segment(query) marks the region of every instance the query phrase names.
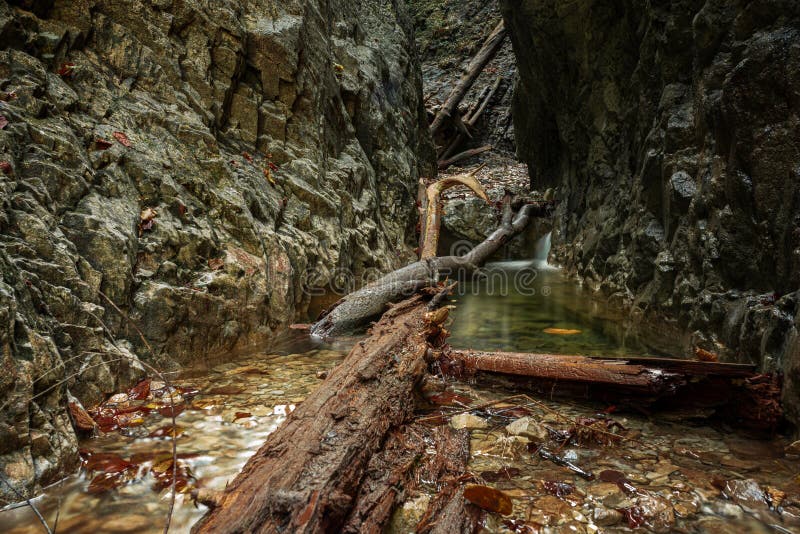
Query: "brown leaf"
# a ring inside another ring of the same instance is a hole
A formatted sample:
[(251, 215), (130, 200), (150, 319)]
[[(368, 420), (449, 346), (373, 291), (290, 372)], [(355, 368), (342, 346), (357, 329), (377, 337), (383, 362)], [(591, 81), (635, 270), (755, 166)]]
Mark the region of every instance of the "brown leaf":
[(710, 362), (717, 362), (718, 358), (717, 354), (699, 347), (695, 347), (694, 352), (696, 357), (699, 361)]
[(61, 67), (58, 69), (57, 74), (63, 78), (66, 78), (71, 76), (75, 67), (75, 63), (67, 62), (66, 63), (62, 63)]
[(122, 473), (101, 473), (94, 477), (90, 483), (87, 490), (89, 494), (96, 495), (108, 492), (117, 488), (123, 485), (125, 481), (125, 479)]
[(5, 116), (1, 115), (0, 116), (0, 130), (4, 129), (9, 123), (8, 119)]
[(151, 379), (146, 379), (141, 381), (133, 387), (128, 391), (128, 400), (145, 400), (150, 393), (150, 389)]
[(18, 98), (16, 91), (11, 91), (9, 92), (0, 92), (0, 101), (8, 102), (14, 100)]
[(140, 219), (142, 222), (149, 221), (157, 217), (157, 210), (151, 207), (147, 207), (140, 211)]
[(105, 150), (111, 147), (113, 143), (112, 142), (102, 138), (96, 138), (95, 142), (95, 146), (96, 146), (98, 150)]
[(252, 155), (245, 151), (241, 153), (243, 154), (242, 155), (248, 162), (253, 163), (254, 160), (253, 159)]
[(234, 421), (238, 420), (239, 419), (248, 418), (252, 417), (250, 412), (236, 412), (235, 414)]
[(158, 409), (158, 413), (164, 417), (171, 417), (176, 416), (183, 412), (185, 408), (185, 404), (177, 404), (173, 405), (168, 405)]
[(117, 131), (118, 132), (113, 132), (113, 135), (116, 140), (121, 144), (126, 147), (131, 147), (132, 145), (128, 137), (125, 133)]
[(0, 169), (4, 174), (8, 175), (12, 174), (13, 170), (13, 168), (11, 164), (7, 161), (3, 160), (4, 161), (0, 161)]
[(234, 395), (242, 393), (244, 390), (243, 388), (236, 386), (231, 385), (229, 386), (222, 386), (214, 388), (208, 391), (209, 394), (216, 395)]
[[(174, 437), (178, 437), (182, 435), (185, 431), (183, 427), (177, 426), (167, 425), (154, 430), (147, 436), (151, 438)], [(171, 462), (171, 456), (170, 459)]]
[(68, 406), (70, 414), (71, 415), (75, 425), (78, 430), (87, 431), (93, 431), (96, 425), (95, 422), (82, 406), (74, 402), (69, 402)]
[(114, 453), (101, 453), (89, 451), (85, 449), (81, 451), (81, 456), (83, 460), (84, 468), (89, 472), (116, 473), (123, 473), (135, 467), (133, 463), (125, 460), (120, 456)]
[(266, 167), (263, 172), (265, 177), (268, 181), (270, 184), (275, 185), (275, 181), (272, 177), (271, 172), (269, 167)]
[(221, 258), (212, 258), (208, 260), (208, 265), (211, 270), (214, 271), (220, 270), (224, 265), (224, 260)]
[(553, 335), (573, 335), (581, 333), (581, 330), (575, 329), (550, 328), (549, 328), (545, 328), (542, 332)]
[(467, 485), (464, 491), (464, 498), (470, 502), (487, 511), (507, 515), (511, 514), (513, 510), (513, 504), (510, 498), (503, 492), (489, 486), (479, 485)]

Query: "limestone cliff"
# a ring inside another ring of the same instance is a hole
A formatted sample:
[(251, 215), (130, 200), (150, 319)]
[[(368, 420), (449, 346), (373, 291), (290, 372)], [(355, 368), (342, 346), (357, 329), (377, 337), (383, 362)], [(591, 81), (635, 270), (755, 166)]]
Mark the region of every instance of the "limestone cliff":
[[(76, 443), (65, 409), (67, 391), (91, 404), (143, 374), (139, 358), (159, 366), (205, 358), (266, 338), (303, 312), (309, 304), (305, 273), (313, 269), (318, 286), (338, 267), (360, 273), (369, 268), (387, 270), (402, 262), (414, 237), (416, 181), (433, 157), (421, 102), (421, 77), (413, 46), (413, 31), (402, 0), (15, 0), (0, 3), (0, 256), (0, 471), (24, 495), (57, 477), (74, 462)], [(0, 483), (0, 503), (20, 498)], [(151, 355), (132, 325), (138, 325), (154, 349)]]
[(785, 371), (787, 408), (797, 421), (800, 383), (800, 344), (797, 340), (800, 259), (800, 4), (792, 0), (678, 0), (669, 2), (533, 0), (502, 0), (502, 7), (512, 38), (520, 74), (514, 112), (519, 155), (529, 163), (534, 188), (556, 187), (560, 204), (553, 237), (555, 259), (651, 330), (653, 341), (667, 347), (684, 332), (683, 346), (705, 345), (731, 359), (760, 362), (765, 370)]

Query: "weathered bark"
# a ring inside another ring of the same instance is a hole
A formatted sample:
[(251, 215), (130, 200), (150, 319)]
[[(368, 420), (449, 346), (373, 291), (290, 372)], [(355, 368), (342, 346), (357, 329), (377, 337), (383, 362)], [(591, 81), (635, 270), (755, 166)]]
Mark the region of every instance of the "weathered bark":
[(490, 144), (464, 151), (446, 160), (441, 160), (438, 164), (438, 168), (442, 170), (447, 168), (455, 163), (492, 150), (493, 148)]
[(482, 372), (515, 377), (525, 385), (551, 395), (566, 395), (595, 398), (618, 405), (629, 404), (638, 409), (646, 407), (654, 409), (713, 409), (713, 414), (753, 430), (772, 432), (779, 426), (784, 417), (780, 403), (780, 383), (779, 378), (755, 374), (755, 365), (720, 363), (657, 358), (605, 359), (593, 357), (562, 355), (448, 350), (441, 354), (439, 362), (444, 373), (459, 375)]
[(497, 251), (526, 227), (532, 216), (548, 214), (548, 207), (540, 205), (523, 205), (516, 216), (512, 218), (510, 203), (505, 203), (502, 224), (485, 240), (463, 256), (444, 256), (421, 260), (388, 274), (382, 278), (346, 296), (338, 302), (311, 327), (312, 334), (322, 337), (345, 334), (354, 330), (380, 315), (386, 308), (388, 304), (399, 300), (424, 287), (435, 285), (440, 278), (447, 277), (453, 279), (470, 274), (480, 267)]
[(452, 187), (460, 185), (466, 186), (478, 197), (489, 203), (489, 197), (475, 176), (477, 169), (470, 173), (444, 178), (430, 185), (426, 192), (426, 214), (424, 226), (422, 246), (420, 253), (421, 260), (435, 257), (437, 253), (442, 214), (441, 196), (442, 192)]
[[(365, 474), (370, 472), (370, 463), (400, 425), (409, 420), (414, 408), (414, 387), (426, 370), (425, 354), (429, 349), (428, 337), (436, 337), (439, 327), (432, 322), (423, 298), (416, 296), (395, 306), (373, 327), (370, 337), (358, 344), (318, 389), (307, 398), (268, 439), (221, 496), (218, 506), (193, 528), (193, 533), (274, 532), (337, 532), (345, 525), (360, 492), (364, 493)], [(371, 506), (356, 510), (362, 520), (374, 511), (377, 519), (371, 522), (376, 528), (383, 523), (393, 503), (378, 491), (370, 497)], [(400, 468), (392, 471), (387, 480), (402, 480), (404, 470)], [(371, 465), (373, 474), (380, 461)]]
[(452, 117), (458, 106), (475, 81), (488, 63), (500, 49), (507, 34), (503, 21), (501, 21), (495, 28), (479, 51), (470, 63), (467, 70), (449, 96), (444, 104), (435, 117), (430, 126), (431, 134), (435, 135), (444, 126), (447, 119)]
[[(486, 95), (482, 95), (476, 105), (475, 109), (470, 110), (465, 119), (465, 125), (468, 131), (475, 126), (502, 83), (502, 76), (498, 76), (494, 84)], [(465, 141), (465, 136), (461, 132), (439, 156), (439, 161), (440, 169), (442, 163), (455, 153), (456, 149)]]

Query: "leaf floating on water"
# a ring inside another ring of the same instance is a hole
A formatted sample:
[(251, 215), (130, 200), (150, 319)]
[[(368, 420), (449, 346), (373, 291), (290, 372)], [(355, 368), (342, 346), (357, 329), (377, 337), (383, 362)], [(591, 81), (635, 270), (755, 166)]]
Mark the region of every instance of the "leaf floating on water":
[[(155, 430), (150, 433), (147, 437), (153, 438), (174, 437), (178, 437), (185, 433), (185, 428), (178, 426), (166, 425)], [(171, 461), (171, 455), (170, 458)]]
[(93, 478), (89, 485), (87, 490), (89, 494), (96, 495), (108, 492), (117, 488), (123, 485), (125, 481), (125, 478), (122, 473), (101, 473)]
[(710, 362), (718, 362), (718, 358), (717, 354), (699, 347), (695, 347), (694, 352), (696, 357), (699, 361)]
[(151, 379), (146, 379), (141, 381), (133, 387), (128, 391), (128, 400), (146, 400), (150, 393)]
[(240, 419), (249, 418), (253, 415), (249, 412), (235, 412), (234, 422)]
[(511, 514), (513, 510), (513, 504), (510, 498), (503, 492), (489, 486), (479, 485), (467, 485), (464, 491), (464, 498), (479, 507), (487, 511), (507, 515)]
[(635, 529), (639, 527), (644, 523), (646, 518), (644, 512), (640, 507), (635, 506), (629, 508), (619, 509), (618, 511), (622, 513), (624, 517), (628, 524), (628, 528)]
[(81, 449), (81, 457), (84, 468), (89, 472), (116, 473), (122, 473), (135, 468), (134, 464), (125, 460), (120, 456), (114, 453), (101, 453), (93, 452), (85, 449)]
[(545, 328), (542, 332), (553, 335), (573, 335), (580, 334), (582, 330), (574, 329), (550, 328)]
[(164, 417), (172, 417), (177, 416), (184, 411), (186, 405), (182, 404), (176, 404), (174, 405), (167, 405), (162, 407), (158, 409), (158, 413)]
[(68, 405), (70, 415), (71, 415), (77, 429), (85, 431), (93, 431), (96, 425), (94, 421), (85, 409), (75, 402), (70, 402)]
[(126, 147), (131, 148), (132, 144), (127, 135), (123, 132), (116, 131), (112, 134), (115, 139), (121, 144)]

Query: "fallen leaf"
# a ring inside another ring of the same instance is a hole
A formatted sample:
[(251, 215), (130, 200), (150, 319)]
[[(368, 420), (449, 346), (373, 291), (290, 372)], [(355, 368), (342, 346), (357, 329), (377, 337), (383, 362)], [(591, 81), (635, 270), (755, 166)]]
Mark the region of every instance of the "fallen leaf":
[(0, 101), (2, 101), (6, 102), (14, 100), (18, 98), (16, 91), (9, 91), (11, 92), (6, 92), (0, 93)]
[(95, 422), (82, 406), (74, 402), (69, 402), (68, 406), (70, 414), (71, 415), (77, 429), (85, 431), (93, 431), (96, 425)]
[(150, 393), (151, 379), (146, 379), (141, 381), (129, 390), (127, 395), (129, 400), (146, 400)]
[(695, 347), (694, 352), (696, 357), (699, 361), (710, 362), (717, 362), (718, 358), (717, 354), (699, 347)]
[(555, 335), (573, 335), (581, 333), (581, 330), (575, 329), (548, 328), (546, 328), (542, 331), (545, 333)]
[(433, 395), (427, 399), (432, 403), (439, 405), (468, 405), (472, 403), (472, 399), (449, 391), (446, 391), (441, 393)]
[(270, 184), (275, 185), (275, 181), (272, 177), (271, 172), (269, 167), (268, 167), (264, 169), (264, 175), (269, 182)]
[(81, 453), (84, 468), (89, 472), (116, 473), (121, 473), (130, 470), (136, 466), (132, 463), (125, 460), (120, 456), (114, 453), (99, 453), (90, 451), (83, 449)]
[(521, 473), (520, 469), (513, 467), (504, 467), (495, 471), (485, 471), (480, 473), (481, 478), (488, 482), (496, 482), (500, 480), (510, 480), (519, 476)]
[(511, 514), (513, 510), (513, 504), (510, 498), (503, 492), (489, 486), (479, 485), (467, 485), (464, 491), (464, 498), (479, 507), (487, 511), (507, 515)]
[(4, 129), (9, 123), (8, 119), (5, 116), (1, 115), (0, 116), (0, 130)]
[(212, 258), (208, 260), (208, 265), (211, 270), (214, 271), (220, 270), (224, 265), (224, 260), (220, 258)]
[(308, 330), (311, 328), (311, 324), (305, 323), (296, 323), (291, 325), (290, 324), (289, 329), (296, 330)]
[(87, 490), (89, 494), (96, 495), (108, 492), (117, 488), (123, 485), (125, 481), (122, 473), (101, 473), (93, 478), (89, 485)]
[(569, 495), (575, 490), (575, 486), (572, 484), (564, 482), (550, 481), (544, 481), (542, 483), (545, 491), (559, 498)]
[(628, 524), (628, 528), (635, 529), (641, 526), (645, 521), (646, 517), (644, 511), (639, 507), (636, 506), (628, 508), (620, 509), (618, 511), (622, 513), (624, 517)]
[(238, 420), (239, 419), (248, 418), (252, 417), (250, 412), (236, 412), (235, 414), (234, 421)]
[(128, 137), (125, 133), (117, 131), (118, 132), (113, 132), (113, 137), (121, 144), (126, 147), (131, 147), (132, 145)]
[(253, 163), (254, 160), (253, 159), (252, 155), (245, 151), (241, 153), (243, 154), (242, 155), (248, 162)]
[(3, 160), (4, 161), (0, 161), (0, 171), (7, 175), (10, 175), (13, 171), (12, 165), (7, 161)]
[(336, 63), (334, 63), (334, 69), (338, 72), (343, 72), (345, 68), (343, 65)]
[(67, 62), (66, 63), (62, 63), (61, 67), (58, 69), (57, 74), (63, 78), (66, 78), (71, 76), (75, 67), (75, 63)]
[(181, 217), (182, 217), (186, 214), (187, 210), (186, 206), (183, 204), (179, 204), (178, 206), (178, 210)]
[(158, 409), (158, 413), (164, 417), (171, 417), (176, 416), (183, 412), (185, 408), (185, 404), (176, 404), (174, 405), (169, 405), (162, 407)]
[(95, 141), (95, 146), (96, 146), (98, 150), (105, 150), (111, 147), (113, 143), (112, 142), (102, 138), (97, 138)]
[[(166, 425), (155, 430), (150, 433), (148, 437), (152, 438), (173, 437), (178, 437), (185, 433), (185, 429), (179, 426)], [(170, 460), (171, 462), (171, 455)]]

